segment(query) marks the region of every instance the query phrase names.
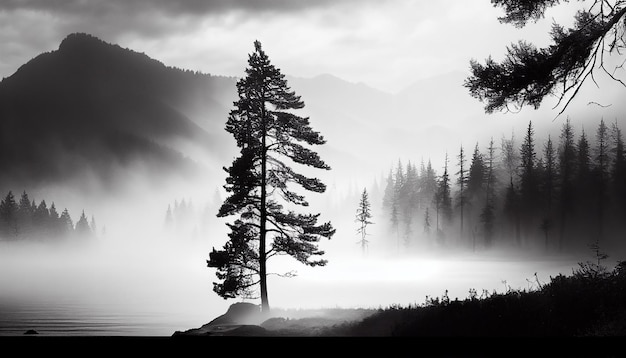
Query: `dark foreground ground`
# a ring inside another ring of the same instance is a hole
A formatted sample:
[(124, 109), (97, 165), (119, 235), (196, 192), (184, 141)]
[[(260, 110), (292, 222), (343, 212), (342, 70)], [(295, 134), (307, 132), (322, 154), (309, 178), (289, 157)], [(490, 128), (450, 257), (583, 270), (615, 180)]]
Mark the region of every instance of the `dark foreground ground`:
[(542, 284), (535, 290), (511, 290), (506, 293), (473, 292), (464, 300), (450, 300), (446, 295), (431, 299), (423, 305), (404, 307), (398, 306), (375, 310), (353, 309), (336, 309), (313, 311), (289, 311), (275, 310), (270, 317), (262, 317), (258, 306), (248, 303), (237, 303), (232, 305), (226, 313), (201, 327), (183, 332), (176, 332), (174, 336), (194, 336), (355, 337), (609, 337), (626, 337), (626, 262), (620, 262), (613, 270), (588, 262), (583, 264), (570, 276), (559, 275), (551, 278), (550, 283)]
[(558, 275), (535, 290), (512, 290), (506, 293), (471, 293), (465, 300), (450, 300), (446, 295), (431, 299), (423, 305), (404, 307), (397, 306), (374, 310), (277, 311), (269, 318), (261, 316), (256, 305), (245, 303), (233, 304), (226, 313), (202, 327), (174, 333), (173, 338), (182, 340), (193, 337), (221, 337), (209, 341), (228, 343), (239, 337), (250, 343), (260, 339), (259, 347), (274, 341), (298, 342), (302, 350), (319, 349), (319, 343), (344, 345), (349, 351), (380, 356), (429, 356), (472, 357), (476, 356), (585, 357), (626, 357), (626, 262), (619, 262), (613, 270), (591, 262), (584, 263), (570, 276)]

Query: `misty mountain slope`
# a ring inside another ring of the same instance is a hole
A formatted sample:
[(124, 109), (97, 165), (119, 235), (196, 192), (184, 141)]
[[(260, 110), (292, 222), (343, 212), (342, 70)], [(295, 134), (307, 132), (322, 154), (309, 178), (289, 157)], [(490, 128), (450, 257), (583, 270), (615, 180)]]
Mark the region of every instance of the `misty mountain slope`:
[(138, 162), (145, 170), (162, 175), (187, 175), (198, 168), (197, 162), (182, 155), (190, 147), (195, 147), (199, 153), (210, 158), (224, 145), (224, 135), (213, 133), (223, 127), (227, 98), (222, 92), (224, 87), (234, 85), (234, 79), (216, 77), (170, 68), (147, 56), (104, 42), (87, 34), (72, 34), (62, 41), (58, 50), (39, 55), (18, 69), (16, 73), (0, 82), (0, 158), (4, 169), (0, 175), (0, 183), (36, 183), (62, 181), (88, 171), (107, 181), (115, 174), (110, 169), (129, 170)]

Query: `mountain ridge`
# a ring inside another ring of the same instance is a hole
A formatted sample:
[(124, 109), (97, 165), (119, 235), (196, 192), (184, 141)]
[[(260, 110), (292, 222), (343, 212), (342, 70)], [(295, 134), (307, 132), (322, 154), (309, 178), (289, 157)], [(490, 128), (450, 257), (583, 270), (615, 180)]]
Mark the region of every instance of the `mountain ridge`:
[[(25, 63), (11, 76), (0, 81), (0, 157), (5, 167), (12, 169), (0, 174), (0, 183), (7, 185), (13, 180), (32, 185), (49, 181), (58, 182), (76, 176), (75, 171), (95, 171), (105, 182), (111, 179), (110, 167), (131, 167), (138, 157), (145, 163), (154, 162), (149, 172), (158, 172), (162, 164), (178, 169), (186, 175), (199, 170), (199, 164), (184, 154), (186, 146), (194, 146), (209, 157), (222, 140), (184, 112), (186, 108), (185, 92), (191, 92), (187, 87), (210, 91), (205, 83), (211, 76), (167, 67), (160, 62), (142, 54), (107, 43), (88, 34), (71, 34), (62, 41), (58, 50), (44, 53)], [(217, 80), (232, 82), (232, 79), (221, 78)], [(176, 174), (178, 170), (171, 170), (167, 175)]]

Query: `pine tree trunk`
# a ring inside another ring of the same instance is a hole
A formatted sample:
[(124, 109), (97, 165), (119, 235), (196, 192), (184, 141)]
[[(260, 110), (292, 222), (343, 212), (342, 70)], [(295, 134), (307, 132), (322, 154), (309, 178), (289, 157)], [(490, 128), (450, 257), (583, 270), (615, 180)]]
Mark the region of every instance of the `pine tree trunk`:
[(266, 239), (267, 231), (266, 226), (267, 216), (266, 199), (267, 195), (266, 188), (267, 157), (266, 140), (266, 118), (265, 109), (263, 108), (261, 113), (262, 119), (262, 134), (261, 159), (261, 197), (260, 220), (259, 260), (260, 287), (261, 301), (261, 311), (264, 313), (268, 313), (270, 309), (268, 300), (267, 287), (266, 254)]

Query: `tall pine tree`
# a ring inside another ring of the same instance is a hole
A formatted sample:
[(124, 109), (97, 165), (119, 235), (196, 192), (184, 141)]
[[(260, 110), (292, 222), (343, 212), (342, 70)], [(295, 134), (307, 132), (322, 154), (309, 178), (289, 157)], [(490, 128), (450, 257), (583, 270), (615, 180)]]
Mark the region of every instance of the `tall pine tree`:
[(611, 138), (613, 142), (613, 146), (612, 149), (614, 154), (611, 169), (611, 187), (613, 195), (615, 199), (613, 200), (616, 218), (623, 218), (626, 213), (626, 185), (623, 184), (626, 183), (626, 153), (621, 129), (617, 126), (617, 119), (611, 126)]
[(460, 211), (460, 240), (464, 239), (463, 238), (464, 226), (464, 209), (466, 202), (466, 196), (467, 174), (467, 170), (465, 165), (466, 161), (465, 153), (463, 148), (461, 145), (460, 149), (458, 157), (457, 155), (458, 161), (459, 170), (457, 173), (458, 177), (457, 179), (457, 183), (459, 186), (459, 190), (457, 206), (459, 207)]
[(440, 244), (444, 244), (443, 239), (444, 226), (448, 225), (452, 220), (452, 200), (451, 195), (450, 180), (448, 172), (448, 154), (446, 151), (444, 166), (444, 171), (439, 180), (437, 186), (437, 191), (435, 197), (436, 221), (436, 225), (437, 237)]
[(207, 265), (217, 269), (216, 276), (222, 282), (214, 283), (214, 291), (223, 298), (252, 295), (253, 287), (259, 286), (262, 312), (270, 310), (267, 287), (267, 260), (276, 255), (289, 255), (301, 263), (311, 266), (326, 265), (326, 259), (312, 259), (325, 253), (317, 247), (320, 238), (331, 238), (335, 231), (329, 221), (318, 226), (317, 221), (320, 214), (300, 214), (284, 206), (309, 206), (303, 194), (292, 190), (290, 184), (296, 184), (306, 191), (321, 193), (327, 188), (319, 179), (307, 177), (294, 171), (285, 160), (298, 164), (326, 170), (331, 169), (316, 153), (303, 145), (323, 145), (326, 139), (310, 127), (308, 118), (298, 116), (293, 112), (304, 107), (304, 102), (288, 86), (284, 76), (278, 68), (271, 64), (259, 41), (254, 42), (255, 51), (249, 55), (246, 76), (237, 82), (238, 99), (227, 120), (226, 131), (232, 134), (241, 153), (226, 170), (227, 175), (225, 188), (229, 195), (219, 209), (218, 217), (239, 215), (234, 222), (226, 225), (230, 228), (229, 239), (221, 250), (212, 249)]
[(558, 155), (558, 180), (560, 188), (558, 199), (560, 221), (559, 226), (559, 250), (563, 250), (565, 235), (568, 219), (570, 219), (574, 211), (575, 182), (576, 160), (576, 147), (573, 130), (568, 117), (566, 121), (563, 125), (560, 136)]

